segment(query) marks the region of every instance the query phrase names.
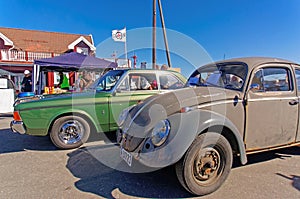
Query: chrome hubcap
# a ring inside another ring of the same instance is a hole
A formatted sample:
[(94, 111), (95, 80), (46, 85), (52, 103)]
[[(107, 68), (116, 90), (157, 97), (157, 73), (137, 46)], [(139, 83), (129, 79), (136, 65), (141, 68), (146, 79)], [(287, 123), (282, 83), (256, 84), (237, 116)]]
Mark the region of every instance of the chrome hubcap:
[(220, 155), (216, 149), (212, 148), (207, 148), (205, 149), (201, 149), (197, 155), (196, 156), (194, 163), (194, 176), (201, 184), (201, 182), (205, 183), (209, 183), (217, 178), (218, 174), (218, 171), (220, 167)]
[(75, 120), (69, 120), (62, 124), (59, 131), (59, 139), (66, 144), (72, 144), (76, 143), (81, 140), (84, 132), (84, 128), (82, 124), (79, 122)]

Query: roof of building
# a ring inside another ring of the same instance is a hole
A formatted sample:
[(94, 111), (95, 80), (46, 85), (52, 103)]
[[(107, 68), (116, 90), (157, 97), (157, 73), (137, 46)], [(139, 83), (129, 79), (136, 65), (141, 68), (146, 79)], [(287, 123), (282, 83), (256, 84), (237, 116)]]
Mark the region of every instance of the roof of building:
[(49, 32), (44, 31), (28, 30), (13, 28), (8, 28), (0, 27), (0, 32), (11, 41), (13, 42), (14, 48), (24, 51), (37, 52), (45, 52), (62, 53), (68, 50), (68, 46), (78, 39), (82, 36), (85, 39), (91, 44), (93, 45), (93, 39), (91, 35), (71, 34), (67, 33)]

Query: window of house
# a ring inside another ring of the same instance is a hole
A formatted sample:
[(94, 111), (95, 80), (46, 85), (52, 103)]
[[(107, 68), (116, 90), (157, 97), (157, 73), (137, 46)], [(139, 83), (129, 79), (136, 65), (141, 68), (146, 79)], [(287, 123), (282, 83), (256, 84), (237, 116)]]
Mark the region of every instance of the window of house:
[(85, 55), (88, 55), (89, 49), (87, 48), (81, 47), (77, 47), (76, 50), (78, 53), (81, 53)]

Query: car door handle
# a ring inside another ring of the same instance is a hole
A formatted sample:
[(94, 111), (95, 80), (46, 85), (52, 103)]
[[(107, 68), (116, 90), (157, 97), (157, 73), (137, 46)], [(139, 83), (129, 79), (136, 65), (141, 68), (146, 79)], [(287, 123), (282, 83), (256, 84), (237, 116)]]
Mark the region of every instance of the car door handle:
[(295, 105), (299, 104), (299, 100), (293, 100), (289, 102), (289, 105)]

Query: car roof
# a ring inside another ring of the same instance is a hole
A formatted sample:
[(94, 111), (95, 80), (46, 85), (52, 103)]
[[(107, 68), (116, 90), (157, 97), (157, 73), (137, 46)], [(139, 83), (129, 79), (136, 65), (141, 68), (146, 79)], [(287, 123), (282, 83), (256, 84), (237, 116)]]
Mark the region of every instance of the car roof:
[(114, 70), (122, 70), (127, 71), (142, 72), (167, 72), (176, 73), (180, 73), (176, 71), (171, 69), (169, 70), (152, 69), (147, 69), (133, 68), (117, 68)]
[(214, 64), (231, 63), (244, 63), (248, 65), (248, 70), (250, 70), (257, 66), (257, 65), (269, 63), (282, 63), (295, 64), (300, 65), (292, 61), (284, 59), (279, 58), (265, 57), (241, 57), (239, 58), (234, 58), (225, 60), (221, 60), (216, 62), (205, 65), (206, 66), (212, 65)]

